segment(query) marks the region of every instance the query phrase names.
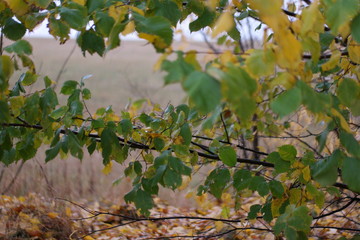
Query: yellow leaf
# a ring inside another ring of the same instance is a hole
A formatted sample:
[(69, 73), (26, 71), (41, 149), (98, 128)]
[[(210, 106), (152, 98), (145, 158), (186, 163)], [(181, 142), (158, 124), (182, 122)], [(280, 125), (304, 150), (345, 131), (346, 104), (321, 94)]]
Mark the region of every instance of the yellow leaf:
[(84, 6), (86, 1), (87, 0), (71, 0), (76, 3)]
[(9, 7), (17, 16), (21, 16), (27, 13), (29, 9), (29, 5), (23, 0), (5, 0)]
[(17, 199), (21, 202), (25, 202), (26, 198), (25, 200), (25, 197), (21, 196)]
[(276, 56), (278, 65), (283, 68), (288, 69), (294, 69), (294, 70), (298, 69), (300, 62), (301, 64), (302, 54), (302, 45), (290, 31), (291, 30), (285, 29), (281, 29), (277, 32), (274, 32), (274, 38), (279, 47), (275, 49)]
[(135, 30), (135, 26), (134, 21), (130, 21), (126, 26), (125, 29), (120, 33), (125, 36), (129, 34), (134, 32)]
[(343, 129), (349, 133), (353, 133), (352, 132), (346, 120), (345, 119), (336, 109), (333, 108), (332, 107), (331, 112), (333, 116), (338, 118), (340, 122), (340, 125)]
[(227, 50), (223, 52), (220, 56), (220, 60), (223, 65), (227, 65), (229, 63), (236, 63), (238, 61), (236, 57), (231, 51)]
[(153, 68), (154, 72), (155, 71), (161, 70), (160, 69), (164, 60), (166, 60), (169, 54), (167, 53), (163, 53), (165, 54), (162, 54), (155, 64)]
[(216, 231), (219, 232), (224, 228), (224, 223), (220, 221), (216, 221), (218, 222), (215, 222)]
[(219, 0), (207, 0), (206, 3), (206, 4), (210, 9), (215, 10), (218, 4), (219, 4)]
[(355, 42), (356, 41), (351, 40), (348, 45), (348, 48), (349, 56), (351, 60), (352, 61), (358, 64), (360, 64), (360, 44)]
[(65, 211), (66, 216), (71, 217), (72, 213), (71, 208), (67, 207), (66, 206)]
[(89, 236), (85, 236), (84, 239), (85, 240), (95, 240), (93, 237)]
[(49, 212), (47, 215), (51, 218), (53, 218), (53, 219), (57, 217), (58, 217), (58, 213), (53, 212)]
[(111, 172), (112, 168), (112, 162), (111, 162), (105, 166), (102, 171), (103, 174), (107, 175)]
[(234, 22), (232, 13), (228, 10), (224, 12), (223, 12), (216, 22), (215, 25), (214, 29), (212, 33), (212, 37), (214, 38), (224, 31), (228, 31), (232, 29), (234, 25)]
[(201, 67), (199, 63), (196, 58), (197, 56), (197, 52), (194, 50), (187, 52), (184, 59), (187, 63), (189, 63), (195, 67), (195, 69), (200, 70), (201, 70)]
[(310, 182), (311, 178), (310, 170), (309, 166), (306, 166), (306, 167), (302, 169), (302, 172), (304, 180), (308, 182), (309, 180)]

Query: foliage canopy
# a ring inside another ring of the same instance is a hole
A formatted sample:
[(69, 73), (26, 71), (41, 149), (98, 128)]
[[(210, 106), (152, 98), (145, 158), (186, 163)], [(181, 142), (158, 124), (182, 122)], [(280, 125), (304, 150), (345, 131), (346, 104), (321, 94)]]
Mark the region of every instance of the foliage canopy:
[[(50, 161), (58, 155), (71, 155), (82, 160), (84, 151), (101, 151), (104, 164), (109, 171), (112, 162), (124, 163), (131, 151), (139, 148), (142, 158), (127, 162), (126, 175), (133, 177), (133, 188), (125, 197), (126, 202), (133, 202), (143, 214), (148, 214), (153, 205), (152, 196), (158, 194), (160, 186), (175, 190), (183, 186), (185, 177), (191, 177), (201, 166), (206, 165), (211, 169), (198, 190), (199, 195), (209, 192), (219, 200), (224, 192), (231, 193), (240, 208), (242, 199), (250, 194), (259, 194), (259, 203), (251, 207), (248, 219), (263, 218), (272, 228), (276, 235), (284, 235), (289, 239), (304, 239), (310, 232), (313, 220), (320, 218), (328, 200), (345, 195), (353, 202), (359, 201), (355, 194), (360, 192), (360, 146), (359, 142), (360, 88), (360, 4), (358, 0), (310, 0), (284, 7), (282, 0), (207, 0), (158, 0), (136, 1), (114, 0), (0, 0), (0, 20), (1, 36), (13, 41), (9, 46), (1, 46), (0, 69), (0, 161), (7, 165), (33, 158), (41, 144), (49, 145), (45, 161)], [(157, 64), (158, 68), (166, 72), (164, 84), (181, 84), (188, 97), (188, 103), (177, 106), (170, 105), (163, 109), (155, 104), (149, 112), (140, 112), (142, 102), (137, 102), (119, 114), (109, 108), (100, 108), (93, 114), (87, 111), (86, 102), (92, 96), (83, 81), (68, 80), (63, 84), (59, 93), (54, 90), (54, 81), (38, 74), (31, 58), (32, 46), (23, 38), (27, 30), (31, 31), (45, 20), (50, 34), (62, 44), (68, 40), (71, 28), (80, 32), (76, 40), (83, 53), (104, 55), (121, 44), (121, 36), (133, 32), (151, 44), (161, 56)], [(172, 44), (177, 24), (190, 16), (196, 19), (188, 25), (191, 32), (207, 29), (223, 50), (219, 50), (210, 43), (212, 58), (203, 65), (198, 60), (201, 51), (175, 51)], [(248, 17), (252, 19), (265, 29), (262, 45), (258, 48), (245, 49), (240, 27)], [(28, 93), (28, 87), (40, 80), (44, 81), (44, 89)], [(9, 82), (15, 69), (24, 72), (16, 82)], [(58, 105), (58, 93), (68, 96), (66, 105)]]

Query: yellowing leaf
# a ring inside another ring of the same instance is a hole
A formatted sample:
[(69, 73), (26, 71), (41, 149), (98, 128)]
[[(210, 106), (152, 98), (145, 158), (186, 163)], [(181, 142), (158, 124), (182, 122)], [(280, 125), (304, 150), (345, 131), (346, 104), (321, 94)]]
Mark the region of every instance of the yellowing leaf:
[(233, 28), (234, 24), (235, 24), (234, 21), (232, 13), (228, 10), (224, 12), (223, 12), (221, 16), (220, 16), (215, 24), (215, 25), (214, 29), (212, 33), (212, 37), (214, 38), (224, 31), (228, 31)]
[(246, 58), (246, 68), (250, 74), (254, 77), (268, 76), (273, 74), (275, 70), (275, 56), (272, 50), (270, 49), (266, 49), (262, 50), (258, 49), (254, 50), (255, 49), (252, 49), (246, 52), (250, 54), (250, 56)]
[(122, 31), (122, 35), (126, 36), (127, 35), (134, 32), (135, 30), (135, 26), (134, 21), (130, 21), (126, 26), (124, 30)]
[(128, 11), (128, 8), (127, 8), (123, 6), (122, 7), (123, 3), (119, 2), (116, 4), (114, 4), (110, 6), (108, 12), (109, 16), (113, 17), (116, 21), (121, 22), (124, 18)]
[(103, 174), (107, 175), (111, 172), (112, 168), (112, 162), (111, 162), (105, 166), (102, 171)]
[(29, 5), (23, 0), (4, 0), (8, 5), (9, 7), (16, 15), (21, 16), (27, 13), (29, 9)]
[(328, 62), (324, 63), (321, 67), (323, 71), (328, 71), (332, 69), (338, 65), (340, 60), (341, 55), (340, 51), (334, 48), (332, 52), (332, 54)]
[(295, 204), (295, 205), (300, 203), (301, 198), (302, 194), (302, 191), (300, 189), (296, 188), (292, 188), (291, 190), (290, 188), (290, 199), (289, 197), (290, 204)]
[(353, 133), (352, 132), (346, 120), (345, 119), (336, 109), (332, 108), (331, 111), (332, 115), (338, 118), (340, 122), (340, 126), (346, 131), (349, 133)]
[(135, 12), (143, 16), (145, 15), (144, 11), (138, 8), (133, 6), (129, 6), (129, 10), (130, 9)]
[(76, 3), (84, 6), (86, 1), (87, 0), (71, 0)]
[(227, 50), (223, 52), (220, 56), (220, 60), (223, 65), (225, 65), (229, 63), (236, 63), (238, 61), (236, 57), (231, 51)]
[(349, 56), (351, 60), (352, 61), (358, 64), (360, 64), (360, 44), (356, 42), (353, 40), (351, 40), (348, 45)]
[(301, 29), (301, 35), (304, 36), (309, 32), (315, 32), (320, 33), (324, 31), (324, 27), (325, 20), (323, 16), (319, 10), (319, 4), (317, 0), (313, 1), (309, 7), (304, 9), (302, 12), (301, 17), (302, 24)]
[(280, 198), (282, 199), (273, 199), (272, 203), (271, 204), (271, 209), (273, 217), (276, 217), (280, 215), (279, 211), (283, 203), (286, 199)]
[(306, 167), (302, 169), (302, 172), (304, 180), (308, 182), (309, 180), (310, 182), (311, 178), (310, 170), (309, 166), (306, 166)]

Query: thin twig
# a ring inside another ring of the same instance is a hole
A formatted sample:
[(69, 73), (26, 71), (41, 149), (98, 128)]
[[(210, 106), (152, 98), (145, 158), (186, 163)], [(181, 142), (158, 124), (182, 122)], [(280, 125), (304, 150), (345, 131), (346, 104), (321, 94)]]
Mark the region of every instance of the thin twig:
[(10, 190), (13, 185), (18, 177), (25, 163), (25, 161), (22, 161), (19, 167), (18, 167), (16, 172), (14, 176), (8, 185), (1, 193), (1, 195), (3, 195)]
[(225, 131), (227, 142), (228, 143), (230, 143), (230, 139), (229, 136), (225, 122), (223, 118), (223, 114), (221, 112), (220, 116), (221, 122), (222, 120), (223, 127)]
[(58, 73), (56, 78), (55, 79), (55, 85), (54, 83), (53, 88), (54, 90), (57, 86), (61, 76), (62, 75), (67, 64), (73, 54), (75, 50), (77, 45), (76, 44), (76, 40), (73, 47), (74, 48), (72, 48), (62, 65)]

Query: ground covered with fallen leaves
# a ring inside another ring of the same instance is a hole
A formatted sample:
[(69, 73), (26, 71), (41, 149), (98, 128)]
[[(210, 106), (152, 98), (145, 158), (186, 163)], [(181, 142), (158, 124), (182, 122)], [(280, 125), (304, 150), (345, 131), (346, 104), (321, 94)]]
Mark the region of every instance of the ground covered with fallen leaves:
[[(198, 207), (190, 208), (177, 208), (155, 198), (156, 208), (151, 210), (150, 220), (140, 214), (132, 205), (115, 205), (109, 202), (88, 202), (84, 201), (76, 202), (63, 199), (50, 199), (34, 194), (30, 194), (24, 197), (0, 196), (0, 240), (31, 239), (83, 239), (87, 240), (96, 239), (222, 239), (275, 239), (267, 223), (260, 218), (256, 220), (247, 221), (247, 212), (251, 205), (255, 203), (255, 198), (247, 197), (239, 210), (235, 212), (231, 206), (231, 199), (225, 199), (221, 201), (212, 200), (206, 196), (196, 197)], [(313, 226), (331, 226), (358, 229), (359, 211), (359, 206), (353, 206), (352, 211), (340, 212), (335, 216), (327, 217), (316, 222), (313, 222)], [(335, 228), (317, 228), (311, 230), (310, 239), (352, 239), (355, 234)], [(214, 219), (222, 219), (225, 221), (214, 221)]]

